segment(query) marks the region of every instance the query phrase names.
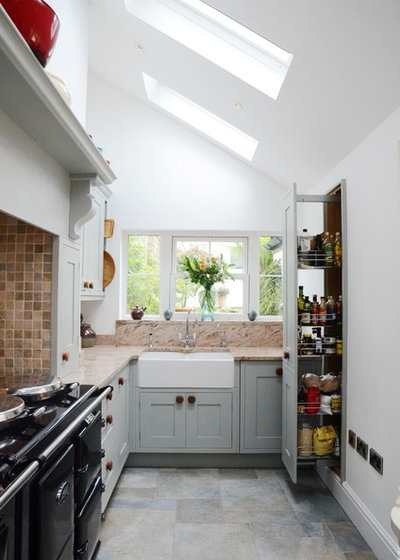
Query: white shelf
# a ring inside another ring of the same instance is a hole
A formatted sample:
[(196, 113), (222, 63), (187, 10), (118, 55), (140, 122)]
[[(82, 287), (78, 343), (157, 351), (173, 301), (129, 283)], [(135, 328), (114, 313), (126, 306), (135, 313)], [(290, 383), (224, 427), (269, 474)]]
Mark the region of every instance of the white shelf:
[(87, 134), (85, 130), (61, 97), (32, 53), (29, 47), (1, 5), (0, 8), (0, 108), (14, 121), (56, 161), (71, 175), (94, 174), (102, 184), (112, 184), (116, 177)]

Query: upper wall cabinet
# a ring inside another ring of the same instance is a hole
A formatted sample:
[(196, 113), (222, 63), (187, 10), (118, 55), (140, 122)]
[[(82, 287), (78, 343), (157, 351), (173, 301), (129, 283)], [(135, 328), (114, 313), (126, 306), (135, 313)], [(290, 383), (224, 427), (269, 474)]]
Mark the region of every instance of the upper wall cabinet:
[[(72, 176), (87, 177), (89, 184), (111, 184), (116, 177), (78, 120), (63, 100), (4, 9), (0, 5), (0, 74), (1, 78), (0, 99), (0, 108), (13, 120), (58, 163)], [(76, 229), (73, 238), (79, 237), (78, 230), (85, 220), (85, 214), (81, 216), (71, 216), (72, 222), (71, 229)], [(83, 211), (88, 212), (84, 206)]]
[(81, 260), (81, 300), (87, 300), (100, 299), (104, 298), (103, 279), (104, 234), (105, 205), (108, 192), (104, 189), (93, 187), (91, 191), (92, 205), (95, 209), (94, 216), (83, 225), (81, 239), (82, 243)]

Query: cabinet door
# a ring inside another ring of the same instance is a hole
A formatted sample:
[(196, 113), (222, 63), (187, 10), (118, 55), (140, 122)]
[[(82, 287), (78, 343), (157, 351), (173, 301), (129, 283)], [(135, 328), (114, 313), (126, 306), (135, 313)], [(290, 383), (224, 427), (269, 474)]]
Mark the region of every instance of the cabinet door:
[(284, 306), (283, 315), (283, 334), (284, 362), (288, 363), (291, 368), (295, 370), (297, 366), (297, 326), (298, 322), (297, 311), (297, 221), (296, 216), (297, 204), (296, 187), (294, 186), (288, 193), (284, 199), (284, 239), (283, 262), (283, 302)]
[(142, 391), (140, 395), (139, 407), (140, 425), (139, 444), (141, 449), (146, 448), (150, 449), (181, 448), (185, 448), (185, 413), (186, 399), (179, 403), (177, 401), (177, 396), (183, 396), (178, 395), (174, 392), (146, 392)]
[(282, 394), (282, 460), (293, 482), (297, 482), (297, 374), (292, 370), (288, 364), (283, 364)]
[[(186, 397), (186, 447), (194, 449), (228, 449), (232, 447), (232, 393), (205, 393), (188, 393)], [(194, 403), (190, 401), (194, 399)]]
[(80, 248), (67, 241), (57, 239), (55, 243), (56, 280), (53, 295), (54, 323), (57, 334), (54, 338), (56, 344), (53, 348), (54, 355), (52, 361), (59, 376), (79, 368), (79, 312), (80, 304), (79, 289), (80, 267)]
[(295, 185), (288, 193), (284, 200), (284, 240), (283, 263), (283, 298), (284, 302), (283, 325), (283, 344), (284, 348), (282, 394), (282, 459), (293, 481), (297, 481), (297, 344), (297, 326), (298, 322), (297, 311), (297, 196)]
[(83, 299), (90, 299), (104, 297), (103, 282), (104, 227), (105, 205), (105, 200), (101, 193), (96, 190), (98, 189), (93, 189), (93, 203), (96, 209), (95, 216), (83, 225), (82, 232), (82, 262), (81, 293)]
[(282, 391), (281, 362), (265, 362), (261, 363), (241, 363), (241, 452), (262, 453), (273, 452), (278, 453), (281, 449), (282, 423)]

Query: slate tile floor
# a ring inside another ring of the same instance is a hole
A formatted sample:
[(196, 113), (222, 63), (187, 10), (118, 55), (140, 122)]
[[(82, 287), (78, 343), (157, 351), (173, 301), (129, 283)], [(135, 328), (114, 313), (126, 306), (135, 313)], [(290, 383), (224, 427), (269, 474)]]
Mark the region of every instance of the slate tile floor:
[(315, 560), (377, 560), (344, 512), (312, 470), (300, 471), (298, 485), (292, 484), (284, 470), (268, 469), (169, 469), (125, 468), (109, 504), (101, 535), (102, 545), (97, 560)]

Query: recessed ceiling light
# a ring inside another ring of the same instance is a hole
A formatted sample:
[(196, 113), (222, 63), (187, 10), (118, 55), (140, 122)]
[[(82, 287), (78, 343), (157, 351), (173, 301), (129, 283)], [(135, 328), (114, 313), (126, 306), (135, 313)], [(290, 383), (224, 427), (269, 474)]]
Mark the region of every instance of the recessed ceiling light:
[(175, 91), (167, 87), (150, 76), (144, 73), (142, 73), (148, 99), (153, 103), (170, 114), (189, 125), (193, 128), (239, 155), (249, 161), (251, 161), (258, 146), (259, 142), (250, 136), (194, 102)]
[(137, 44), (136, 47), (138, 51), (142, 51), (144, 50), (144, 46), (141, 44)]
[(200, 0), (124, 0), (126, 9), (135, 16), (175, 40), (274, 99), (277, 98), (291, 62), (294, 56)]
[(233, 106), (237, 109), (242, 109), (243, 107), (243, 106), (239, 101), (235, 100), (233, 103)]

